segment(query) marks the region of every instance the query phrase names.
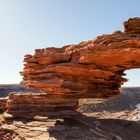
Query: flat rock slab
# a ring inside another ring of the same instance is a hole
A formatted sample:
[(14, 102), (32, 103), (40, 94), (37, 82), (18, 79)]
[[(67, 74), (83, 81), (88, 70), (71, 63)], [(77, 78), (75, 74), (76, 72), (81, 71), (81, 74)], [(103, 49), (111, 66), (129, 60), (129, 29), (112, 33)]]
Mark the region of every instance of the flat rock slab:
[(42, 121), (36, 121), (24, 119), (20, 119), (10, 120), (6, 121), (0, 128), (9, 131), (13, 131), (14, 133), (19, 135), (18, 139), (16, 140), (20, 140), (20, 137), (25, 139), (26, 140), (129, 140), (138, 140), (140, 137), (140, 132), (139, 134), (140, 126), (140, 122), (136, 122), (123, 120), (111, 119), (96, 119), (92, 117), (88, 117), (81, 114), (81, 115), (73, 117), (55, 118), (50, 118), (46, 120)]

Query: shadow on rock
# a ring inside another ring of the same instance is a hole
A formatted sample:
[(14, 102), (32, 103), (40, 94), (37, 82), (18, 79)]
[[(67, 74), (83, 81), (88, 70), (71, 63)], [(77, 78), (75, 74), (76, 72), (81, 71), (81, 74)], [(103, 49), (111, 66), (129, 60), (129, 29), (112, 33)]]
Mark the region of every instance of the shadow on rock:
[(121, 94), (115, 98), (111, 98), (106, 100), (106, 99), (101, 101), (100, 103), (95, 104), (95, 103), (97, 99), (88, 100), (87, 98), (87, 100), (80, 102), (83, 104), (80, 107), (80, 112), (90, 112), (88, 113), (95, 112), (101, 112), (105, 111), (110, 112), (119, 112), (129, 110), (129, 111), (133, 111), (138, 108), (135, 106), (140, 103), (140, 90), (139, 86), (138, 88), (133, 88), (129, 87), (131, 88), (122, 88), (121, 90)]
[(63, 119), (59, 120), (56, 121), (55, 126), (51, 127), (48, 129), (50, 137), (52, 137), (58, 140), (139, 140), (140, 136), (139, 129), (140, 131), (140, 122), (128, 121), (124, 120), (112, 119), (96, 119), (91, 117), (87, 117), (81, 114), (78, 115), (72, 118), (70, 117), (64, 117)]
[[(9, 132), (14, 132), (18, 137), (27, 139), (32, 140), (139, 140), (140, 136), (139, 129), (140, 131), (140, 122), (129, 121), (125, 120), (113, 119), (98, 119), (91, 117), (84, 116), (84, 115), (77, 112), (73, 112), (77, 115), (71, 115), (51, 116), (47, 116), (39, 117), (43, 119), (42, 120), (32, 119), (18, 119), (8, 120), (0, 127), (3, 128)], [(8, 140), (10, 139), (5, 139)]]

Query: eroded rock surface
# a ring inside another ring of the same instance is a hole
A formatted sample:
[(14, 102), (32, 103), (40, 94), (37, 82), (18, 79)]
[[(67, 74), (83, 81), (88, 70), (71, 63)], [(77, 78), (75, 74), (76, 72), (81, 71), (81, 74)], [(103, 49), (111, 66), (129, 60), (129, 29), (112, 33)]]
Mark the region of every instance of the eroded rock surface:
[[(140, 123), (138, 122), (133, 122), (124, 120), (110, 119), (103, 119), (97, 120), (91, 117), (86, 117), (81, 115), (73, 118), (68, 117), (62, 118), (55, 118), (47, 119), (46, 121), (42, 121), (24, 120), (24, 119), (11, 121), (11, 120), (2, 125), (1, 128), (6, 131), (0, 132), (0, 134), (4, 132), (4, 137), (2, 134), (1, 137), (4, 138), (0, 140), (51, 140), (129, 140), (139, 140), (140, 134), (139, 135)], [(4, 139), (5, 135), (9, 137), (15, 136), (20, 137), (17, 139)], [(11, 135), (7, 135), (9, 134), (9, 131)], [(20, 138), (25, 138), (23, 139)]]
[[(60, 97), (62, 96), (49, 95), (46, 93), (42, 93), (24, 92), (14, 92), (9, 95), (9, 99), (7, 100), (6, 105), (7, 110), (4, 114), (5, 118), (7, 119), (18, 118), (22, 118), (31, 119), (36, 118), (37, 115), (49, 117), (50, 116), (61, 116), (62, 114), (69, 115), (76, 114), (72, 111), (75, 110), (78, 106), (78, 100), (76, 99), (70, 100), (72, 99), (67, 99)], [(58, 100), (55, 100), (56, 99)]]
[(10, 129), (6, 129), (0, 128), (0, 140), (25, 140), (25, 138), (20, 136), (19, 134)]
[(6, 110), (6, 103), (8, 99), (8, 97), (4, 97), (6, 98), (0, 98), (0, 112), (2, 112)]
[[(112, 34), (99, 36), (95, 39), (75, 45), (68, 45), (61, 48), (54, 48), (40, 49), (36, 50), (34, 55), (25, 55), (25, 66), (22, 73), (23, 77), (23, 81), (22, 83), (32, 89), (40, 90), (46, 93), (32, 93), (28, 92), (24, 93), (11, 93), (8, 99), (1, 99), (0, 104), (3, 110), (8, 109), (3, 115), (4, 117), (0, 122), (0, 139), (3, 140), (44, 140), (48, 139), (49, 140), (55, 139), (70, 140), (78, 139), (83, 140), (95, 140), (100, 139), (105, 140), (109, 139), (126, 140), (131, 139), (129, 140), (139, 139), (140, 135), (139, 132), (140, 126), (140, 122), (135, 122), (123, 120), (116, 120), (119, 119), (133, 118), (132, 115), (135, 115), (136, 111), (129, 113), (131, 111), (119, 112), (112, 112), (107, 116), (108, 113), (101, 112), (102, 116), (98, 113), (93, 115), (85, 113), (84, 114), (74, 111), (78, 106), (78, 99), (87, 98), (106, 98), (118, 95), (120, 86), (127, 80), (122, 77), (124, 75), (124, 71), (130, 69), (140, 67), (140, 18), (133, 18), (124, 23), (125, 27), (125, 32), (117, 31)], [(113, 120), (111, 119), (113, 114), (116, 118)], [(101, 118), (98, 120), (92, 117)], [(130, 114), (129, 118), (127, 114)]]
[(92, 40), (82, 42), (76, 45), (68, 45), (61, 48), (54, 48), (54, 47), (43, 49), (36, 49), (34, 55), (26, 55), (24, 59), (25, 63), (24, 69), (22, 73), (23, 77), (23, 81), (22, 83), (32, 89), (40, 90), (49, 94), (59, 94), (65, 97), (71, 98), (71, 97), (79, 99), (82, 98), (97, 98), (95, 97), (103, 98), (114, 97), (120, 93), (119, 89), (123, 83), (127, 81), (127, 80), (121, 76), (125, 75), (123, 71), (134, 68), (140, 68), (140, 18), (132, 18), (124, 23), (125, 27), (125, 32), (117, 31), (111, 34), (105, 34), (98, 37)]
[[(112, 139), (121, 140), (139, 140), (140, 136), (139, 130), (140, 128), (140, 121), (132, 121), (137, 119), (137, 115), (139, 114), (138, 110), (136, 106), (140, 101), (140, 88), (125, 88), (121, 90), (121, 94), (116, 98), (106, 99), (84, 99), (80, 101), (80, 105), (79, 112), (75, 112), (75, 116), (72, 112), (64, 110), (60, 113), (56, 109), (54, 113), (48, 112), (48, 106), (46, 109), (44, 105), (52, 105), (47, 102), (47, 94), (33, 93), (25, 92), (27, 93), (17, 93), (15, 92), (10, 94), (7, 104), (8, 111), (1, 115), (0, 116), (0, 140), (61, 140), (99, 140), (97, 139), (106, 140), (114, 140)], [(56, 100), (52, 100), (51, 103), (55, 102), (59, 102)]]

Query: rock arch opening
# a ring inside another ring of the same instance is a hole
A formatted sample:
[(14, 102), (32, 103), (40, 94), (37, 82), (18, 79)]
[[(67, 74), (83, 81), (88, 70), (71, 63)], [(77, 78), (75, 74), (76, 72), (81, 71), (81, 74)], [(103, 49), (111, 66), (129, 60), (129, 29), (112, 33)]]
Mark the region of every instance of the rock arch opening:
[(129, 80), (123, 84), (125, 85), (122, 85), (122, 87), (140, 87), (140, 68), (136, 68), (138, 69), (133, 69), (127, 70), (123, 73), (127, 74), (124, 76), (123, 77)]

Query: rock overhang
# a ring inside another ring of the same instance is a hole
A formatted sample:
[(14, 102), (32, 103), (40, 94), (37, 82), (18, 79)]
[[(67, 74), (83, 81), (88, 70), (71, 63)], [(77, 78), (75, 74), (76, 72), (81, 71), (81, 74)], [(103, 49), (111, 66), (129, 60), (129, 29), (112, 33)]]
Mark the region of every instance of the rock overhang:
[(95, 39), (87, 41), (74, 45), (68, 45), (61, 48), (56, 48), (36, 49), (34, 55), (26, 55), (24, 59), (25, 63), (24, 65), (24, 69), (22, 73), (23, 79), (22, 83), (32, 89), (40, 90), (49, 94), (60, 94), (66, 97), (81, 98), (105, 98), (115, 96), (120, 93), (120, 88), (123, 83), (127, 81), (124, 77), (123, 79), (125, 69), (126, 70), (136, 68), (140, 68), (140, 18), (130, 18), (128, 21), (124, 22), (125, 29), (124, 32), (118, 31), (111, 34), (106, 34), (99, 36)]

